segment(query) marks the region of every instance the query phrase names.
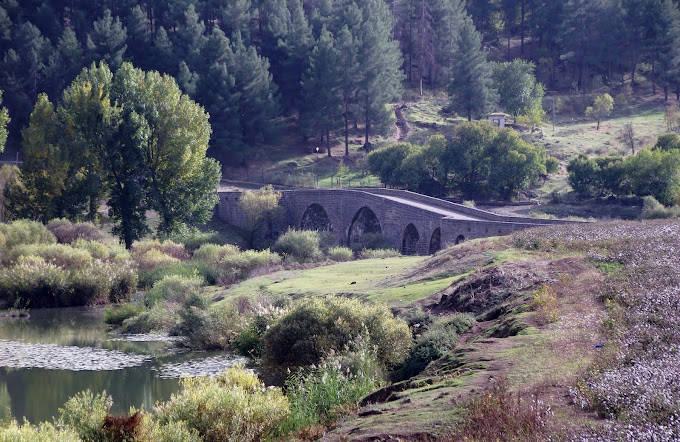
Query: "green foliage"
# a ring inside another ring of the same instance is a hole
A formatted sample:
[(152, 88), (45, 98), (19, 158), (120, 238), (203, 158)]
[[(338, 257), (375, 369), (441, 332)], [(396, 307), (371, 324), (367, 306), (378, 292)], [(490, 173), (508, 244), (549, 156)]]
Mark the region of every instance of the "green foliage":
[(192, 256), (192, 260), (203, 261), (216, 264), (222, 260), (225, 256), (239, 253), (240, 251), (237, 246), (229, 245), (203, 244), (196, 250), (194, 252)]
[[(4, 108), (0, 108), (0, 153), (4, 152), (5, 145), (7, 138), (8, 134), (7, 130), (7, 126), (10, 121), (8, 109), (3, 107)], [(4, 91), (0, 90), (0, 105), (2, 102), (2, 97)]]
[(103, 441), (105, 437), (102, 427), (105, 418), (108, 414), (113, 403), (111, 398), (104, 393), (98, 395), (93, 393), (89, 390), (85, 390), (70, 398), (59, 411), (60, 415), (57, 422), (59, 427), (65, 427), (74, 429), (82, 440)]
[(361, 336), (368, 340), (369, 345), (376, 346), (378, 359), (385, 367), (400, 363), (406, 356), (410, 343), (411, 336), (407, 326), (403, 321), (395, 319), (386, 307), (366, 304), (353, 299), (335, 298), (302, 299), (292, 309), (277, 320), (263, 336), (263, 356), (266, 361), (276, 366), (289, 366), (293, 367), (306, 366), (317, 363), (333, 352), (338, 352), (347, 346), (351, 349)]
[(25, 421), (21, 426), (14, 420), (0, 427), (0, 442), (52, 442), (56, 441), (63, 442), (79, 442), (82, 440), (76, 432), (70, 428), (58, 428), (50, 423), (41, 423), (37, 427)]
[(133, 316), (122, 321), (120, 332), (126, 334), (143, 334), (155, 332), (169, 332), (180, 319), (179, 312), (179, 307), (175, 305), (165, 304), (159, 303), (135, 316)]
[(206, 284), (215, 285), (218, 281), (223, 273), (214, 264), (200, 261), (180, 262), (173, 261), (169, 264), (166, 264), (146, 269), (140, 269), (139, 274), (139, 279), (140, 287), (144, 289), (149, 289), (157, 282), (168, 276), (175, 275), (189, 278), (198, 276), (202, 278)]
[(248, 250), (239, 253), (223, 257), (219, 265), (220, 271), (221, 269), (226, 282), (235, 282), (245, 279), (256, 270), (265, 271), (279, 265), (282, 261), (281, 256), (268, 250), (258, 251)]
[(559, 172), (559, 168), (560, 164), (558, 159), (554, 157), (550, 156), (548, 156), (545, 161), (546, 173), (550, 174), (554, 174)]
[(415, 147), (409, 143), (398, 143), (391, 146), (378, 149), (370, 153), (367, 158), (369, 170), (380, 177), (381, 182), (390, 186), (399, 186), (403, 183), (400, 175), (400, 171), (403, 161), (414, 152)]
[(133, 303), (127, 304), (115, 305), (108, 307), (105, 311), (105, 317), (104, 319), (107, 324), (116, 325), (120, 325), (127, 319), (131, 318), (140, 314), (142, 310), (140, 306)]
[(239, 366), (229, 369), (218, 378), (198, 378), (182, 380), (182, 390), (172, 396), (170, 400), (157, 406), (156, 414), (160, 423), (165, 424), (172, 422), (185, 422), (189, 428), (196, 429), (204, 441), (257, 441), (266, 439), (289, 414), (289, 403), (279, 388), (268, 389), (261, 383), (255, 374), (249, 373)]
[(343, 355), (327, 359), (317, 367), (299, 370), (289, 377), (286, 383), (286, 394), (289, 400), (291, 412), (287, 420), (283, 423), (281, 432), (285, 433), (320, 424), (328, 426), (342, 416), (343, 411), (347, 414), (347, 406), (356, 407), (361, 399), (381, 386), (383, 379), (383, 373), (374, 351), (368, 349), (366, 345), (359, 344), (356, 350)]
[(332, 261), (341, 262), (351, 261), (354, 257), (353, 252), (350, 248), (344, 247), (331, 247), (326, 253), (327, 257)]
[(216, 309), (210, 308), (206, 298), (198, 294), (193, 294), (187, 300), (183, 309), (179, 311), (179, 317), (172, 329), (172, 334), (184, 337), (183, 346), (197, 350), (221, 350), (228, 349), (241, 330), (247, 323), (244, 318), (240, 318), (237, 310), (231, 307)]
[(609, 116), (614, 106), (614, 100), (610, 95), (605, 93), (605, 94), (597, 96), (592, 106), (587, 108), (585, 112), (586, 116), (594, 118), (597, 122), (597, 131), (600, 127), (600, 120)]
[(299, 230), (291, 229), (279, 237), (272, 247), (272, 251), (280, 254), (286, 257), (290, 257), (296, 261), (303, 263), (318, 260), (322, 255), (319, 245), (320, 239), (318, 231), (308, 230)]
[(259, 191), (245, 191), (239, 199), (238, 204), (246, 219), (246, 229), (249, 235), (249, 245), (253, 247), (257, 235), (262, 233), (261, 230), (265, 228), (265, 224), (267, 220), (276, 216), (279, 206), (279, 202), (282, 196), (280, 192), (275, 191), (271, 185), (260, 189)]
[(496, 92), (492, 89), (493, 83), (491, 76), (491, 67), (487, 61), (485, 53), (482, 51), (481, 36), (476, 30), (472, 20), (467, 16), (461, 25), (456, 43), (459, 53), (454, 58), (451, 72), (452, 80), (449, 86), (449, 94), (451, 98), (451, 107), (466, 116), (469, 121), (482, 115), (489, 111)]
[(654, 147), (656, 149), (667, 151), (676, 149), (680, 149), (680, 135), (673, 133), (668, 133), (660, 136), (659, 137)]
[(8, 224), (0, 224), (0, 232), (5, 236), (5, 244), (8, 249), (19, 245), (38, 244), (54, 244), (56, 240), (55, 236), (42, 224), (37, 222), (26, 220), (18, 220)]
[(202, 278), (196, 277), (188, 278), (177, 275), (169, 275), (154, 284), (152, 289), (147, 292), (144, 297), (144, 305), (149, 308), (160, 302), (168, 302), (182, 304), (193, 294), (199, 293), (204, 282)]
[(510, 62), (500, 63), (494, 63), (492, 66), (492, 75), (494, 87), (497, 90), (499, 99), (498, 102), (503, 109), (514, 116), (524, 115), (528, 115), (536, 110), (542, 110), (542, 101), (544, 93), (544, 88), (542, 84), (536, 82), (534, 74), (535, 66), (532, 62), (528, 62), (520, 59), (516, 59)]
[(369, 232), (361, 234), (359, 240), (350, 244), (350, 248), (356, 252), (366, 250), (391, 250), (391, 246), (385, 235), (379, 232)]
[(184, 245), (185, 249), (191, 252), (194, 252), (202, 246), (208, 244), (212, 244), (221, 245), (226, 243), (224, 236), (217, 232), (213, 231), (201, 232), (203, 231), (195, 230), (189, 230), (171, 235), (169, 239), (177, 243)]
[(643, 199), (643, 209), (641, 215), (642, 219), (661, 219), (676, 218), (680, 217), (680, 207), (676, 205), (667, 208), (652, 196), (645, 196)]

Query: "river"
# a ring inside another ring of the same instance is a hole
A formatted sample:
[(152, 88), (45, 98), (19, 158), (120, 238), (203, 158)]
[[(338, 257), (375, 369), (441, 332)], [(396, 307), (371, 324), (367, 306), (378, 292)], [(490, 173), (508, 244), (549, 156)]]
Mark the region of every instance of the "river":
[(20, 421), (25, 418), (34, 423), (51, 419), (68, 398), (80, 391), (89, 389), (96, 393), (104, 391), (113, 398), (112, 414), (126, 413), (131, 406), (149, 411), (158, 400), (167, 400), (179, 387), (179, 377), (216, 374), (237, 363), (246, 363), (245, 359), (227, 353), (179, 352), (171, 339), (161, 335), (122, 336), (112, 332), (103, 320), (103, 310), (96, 308), (65, 308), (58, 309), (31, 310), (29, 318), (0, 318), (0, 417), (6, 417), (9, 412)]

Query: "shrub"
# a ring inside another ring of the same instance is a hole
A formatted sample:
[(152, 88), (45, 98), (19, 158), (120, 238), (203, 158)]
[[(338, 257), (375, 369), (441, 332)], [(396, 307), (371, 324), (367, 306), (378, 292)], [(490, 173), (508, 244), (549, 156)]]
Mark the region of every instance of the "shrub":
[(119, 245), (106, 245), (101, 242), (81, 239), (78, 239), (70, 245), (76, 249), (80, 249), (88, 251), (93, 258), (105, 261), (112, 261), (123, 262), (130, 261), (131, 257), (130, 253), (123, 247)]
[(284, 255), (292, 257), (295, 260), (302, 263), (317, 260), (321, 255), (321, 251), (319, 245), (320, 240), (318, 231), (308, 230), (299, 230), (291, 229), (279, 237), (272, 247), (272, 251)]
[(14, 420), (5, 424), (0, 427), (0, 442), (52, 442), (56, 441), (63, 442), (80, 442), (81, 440), (77, 433), (70, 428), (58, 428), (50, 423), (41, 423), (37, 427), (25, 421), (21, 426)]
[(171, 275), (166, 277), (154, 284), (153, 288), (144, 296), (144, 303), (147, 307), (151, 307), (161, 301), (183, 304), (192, 293), (196, 293), (200, 291), (204, 281), (199, 277), (187, 277), (176, 275)]
[(396, 257), (401, 256), (401, 253), (396, 249), (365, 249), (360, 252), (359, 259), (380, 259)]
[(436, 319), (432, 322), (422, 334), (417, 337), (415, 346), (404, 363), (395, 374), (395, 378), (398, 380), (408, 379), (422, 372), (430, 362), (441, 358), (449, 349), (453, 348), (458, 340), (459, 335), (469, 329), (474, 324), (475, 319), (472, 315), (466, 314), (455, 314)]
[(161, 424), (182, 421), (190, 428), (196, 429), (202, 438), (207, 442), (218, 441), (256, 441), (265, 440), (289, 414), (289, 402), (279, 388), (268, 389), (260, 382), (256, 375), (245, 371), (241, 366), (229, 369), (218, 378), (203, 378), (185, 379), (181, 381), (182, 389), (179, 393), (173, 394), (170, 400), (157, 406), (155, 411)]
[(346, 247), (335, 247), (328, 249), (327, 255), (329, 259), (338, 262), (344, 262), (352, 260), (354, 257), (352, 250)]
[(224, 272), (225, 282), (232, 282), (246, 279), (252, 272), (256, 270), (275, 266), (280, 264), (282, 260), (281, 256), (268, 250), (259, 251), (247, 250), (237, 254), (225, 256), (219, 264), (220, 268)]
[(133, 255), (143, 255), (153, 250), (172, 257), (178, 260), (185, 260), (189, 258), (189, 255), (184, 246), (184, 245), (169, 241), (149, 240), (151, 241), (145, 241), (135, 244), (132, 250)]
[(555, 322), (559, 319), (558, 302), (556, 294), (554, 290), (550, 286), (542, 285), (539, 289), (534, 292), (532, 306), (535, 311), (537, 311), (540, 320), (545, 323), (551, 323)]
[(0, 224), (0, 233), (4, 235), (5, 239), (5, 247), (10, 248), (23, 244), (54, 244), (56, 240), (55, 236), (42, 224), (38, 222), (26, 220), (18, 220), (8, 224)]
[(284, 366), (305, 366), (318, 363), (323, 357), (352, 345), (364, 334), (371, 345), (375, 345), (378, 350), (377, 356), (379, 361), (386, 366), (401, 363), (408, 353), (411, 342), (411, 334), (405, 322), (394, 318), (389, 310), (384, 306), (367, 304), (353, 299), (329, 297), (300, 300), (289, 312), (279, 318), (263, 337), (263, 355), (265, 360), (273, 365)]
[(381, 233), (376, 232), (374, 233), (366, 233), (362, 234), (359, 240), (350, 244), (350, 249), (357, 251), (365, 249), (389, 249), (391, 246), (389, 242), (385, 236)]
[(75, 249), (69, 245), (59, 244), (52, 244), (48, 245), (38, 244), (32, 244), (30, 245), (20, 245), (12, 249), (7, 255), (5, 262), (9, 264), (17, 261), (20, 257), (31, 256), (37, 256), (41, 257), (47, 262), (65, 269), (81, 269), (93, 265), (93, 258), (87, 250), (79, 249)]
[(151, 249), (142, 253), (136, 253), (134, 254), (138, 267), (143, 270), (148, 269), (152, 269), (163, 266), (167, 266), (171, 264), (179, 263), (180, 260), (157, 249)]
[(111, 397), (107, 397), (105, 393), (98, 395), (93, 393), (89, 390), (85, 390), (70, 398), (59, 411), (60, 415), (57, 422), (59, 427), (71, 428), (76, 431), (79, 437), (84, 440), (90, 440), (94, 441), (105, 440), (105, 435), (102, 427), (105, 418), (108, 414), (113, 403)]
[(203, 232), (196, 230), (192, 230), (172, 235), (171, 240), (176, 243), (182, 244), (189, 251), (194, 251), (207, 244), (223, 245), (227, 242), (223, 235), (215, 231)]
[(206, 300), (200, 296), (194, 294), (188, 299), (184, 308), (179, 313), (179, 319), (173, 328), (171, 334), (185, 337), (184, 345), (195, 350), (220, 350), (227, 349), (238, 334), (243, 322), (234, 308), (209, 309)]
[(206, 284), (213, 285), (217, 283), (222, 273), (217, 267), (206, 262), (196, 261), (187, 261), (185, 262), (175, 262), (171, 264), (149, 269), (144, 269), (139, 271), (139, 278), (140, 286), (147, 289), (152, 287), (159, 281), (168, 276), (173, 275), (187, 277), (199, 277), (203, 279)]
[(136, 304), (130, 303), (131, 304), (126, 304), (108, 307), (105, 311), (105, 322), (108, 324), (117, 325), (121, 325), (125, 320), (136, 316), (140, 314), (142, 310), (140, 306)]
[(49, 231), (53, 233), (59, 243), (64, 244), (70, 244), (79, 239), (90, 241), (100, 241), (104, 239), (104, 235), (93, 223), (73, 223), (66, 219), (53, 219), (46, 226)]
[(179, 319), (178, 310), (177, 306), (166, 304), (157, 304), (147, 311), (143, 312), (136, 316), (126, 319), (122, 323), (121, 332), (125, 334), (144, 334), (154, 332), (169, 332)]
[(676, 205), (671, 207), (667, 207), (660, 203), (652, 196), (645, 196), (643, 199), (643, 208), (641, 216), (644, 219), (661, 219), (676, 218), (680, 216), (680, 207)]
[(327, 426), (337, 419), (347, 407), (342, 407), (346, 405), (356, 408), (360, 400), (381, 386), (382, 379), (382, 372), (374, 351), (368, 350), (365, 345), (360, 345), (356, 351), (339, 358), (333, 358), (324, 362), (317, 367), (297, 371), (286, 382), (286, 393), (290, 403), (291, 414), (282, 426), (282, 432), (289, 432), (320, 424)]
[(237, 246), (229, 245), (203, 244), (193, 253), (192, 260), (203, 261), (216, 264), (222, 260), (225, 256), (237, 254), (240, 250)]

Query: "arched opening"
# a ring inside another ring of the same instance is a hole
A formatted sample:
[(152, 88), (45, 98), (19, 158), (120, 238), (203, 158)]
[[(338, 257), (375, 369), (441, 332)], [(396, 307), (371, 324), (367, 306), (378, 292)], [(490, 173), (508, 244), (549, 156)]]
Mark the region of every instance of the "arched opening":
[(321, 205), (314, 203), (309, 206), (304, 213), (299, 227), (303, 230), (308, 230), (327, 231), (332, 232), (333, 230), (332, 224), (326, 210)]
[(429, 250), (429, 254), (434, 254), (441, 249), (441, 232), (440, 228), (436, 228), (433, 233), (430, 241)]
[(375, 237), (371, 239), (371, 242), (375, 242), (377, 238), (382, 236), (382, 231), (380, 223), (374, 212), (369, 207), (363, 207), (357, 211), (350, 225), (348, 233), (348, 244), (352, 247), (358, 246), (361, 247), (362, 237), (368, 236)]
[(455, 244), (457, 245), (465, 241), (465, 237), (463, 235), (459, 235), (456, 239), (456, 240)]
[(401, 251), (402, 255), (417, 255), (417, 245), (419, 238), (419, 234), (416, 227), (412, 224), (408, 224), (404, 231), (402, 242)]

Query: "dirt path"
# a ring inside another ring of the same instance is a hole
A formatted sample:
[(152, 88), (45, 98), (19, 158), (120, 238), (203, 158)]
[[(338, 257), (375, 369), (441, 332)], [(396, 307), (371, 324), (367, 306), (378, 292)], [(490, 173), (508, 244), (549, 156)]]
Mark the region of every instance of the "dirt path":
[(395, 111), (395, 115), (397, 120), (395, 124), (396, 129), (394, 138), (396, 142), (400, 142), (405, 141), (408, 136), (410, 132), (410, 128), (408, 123), (403, 115), (403, 110), (408, 107), (404, 104), (399, 104), (394, 107)]

